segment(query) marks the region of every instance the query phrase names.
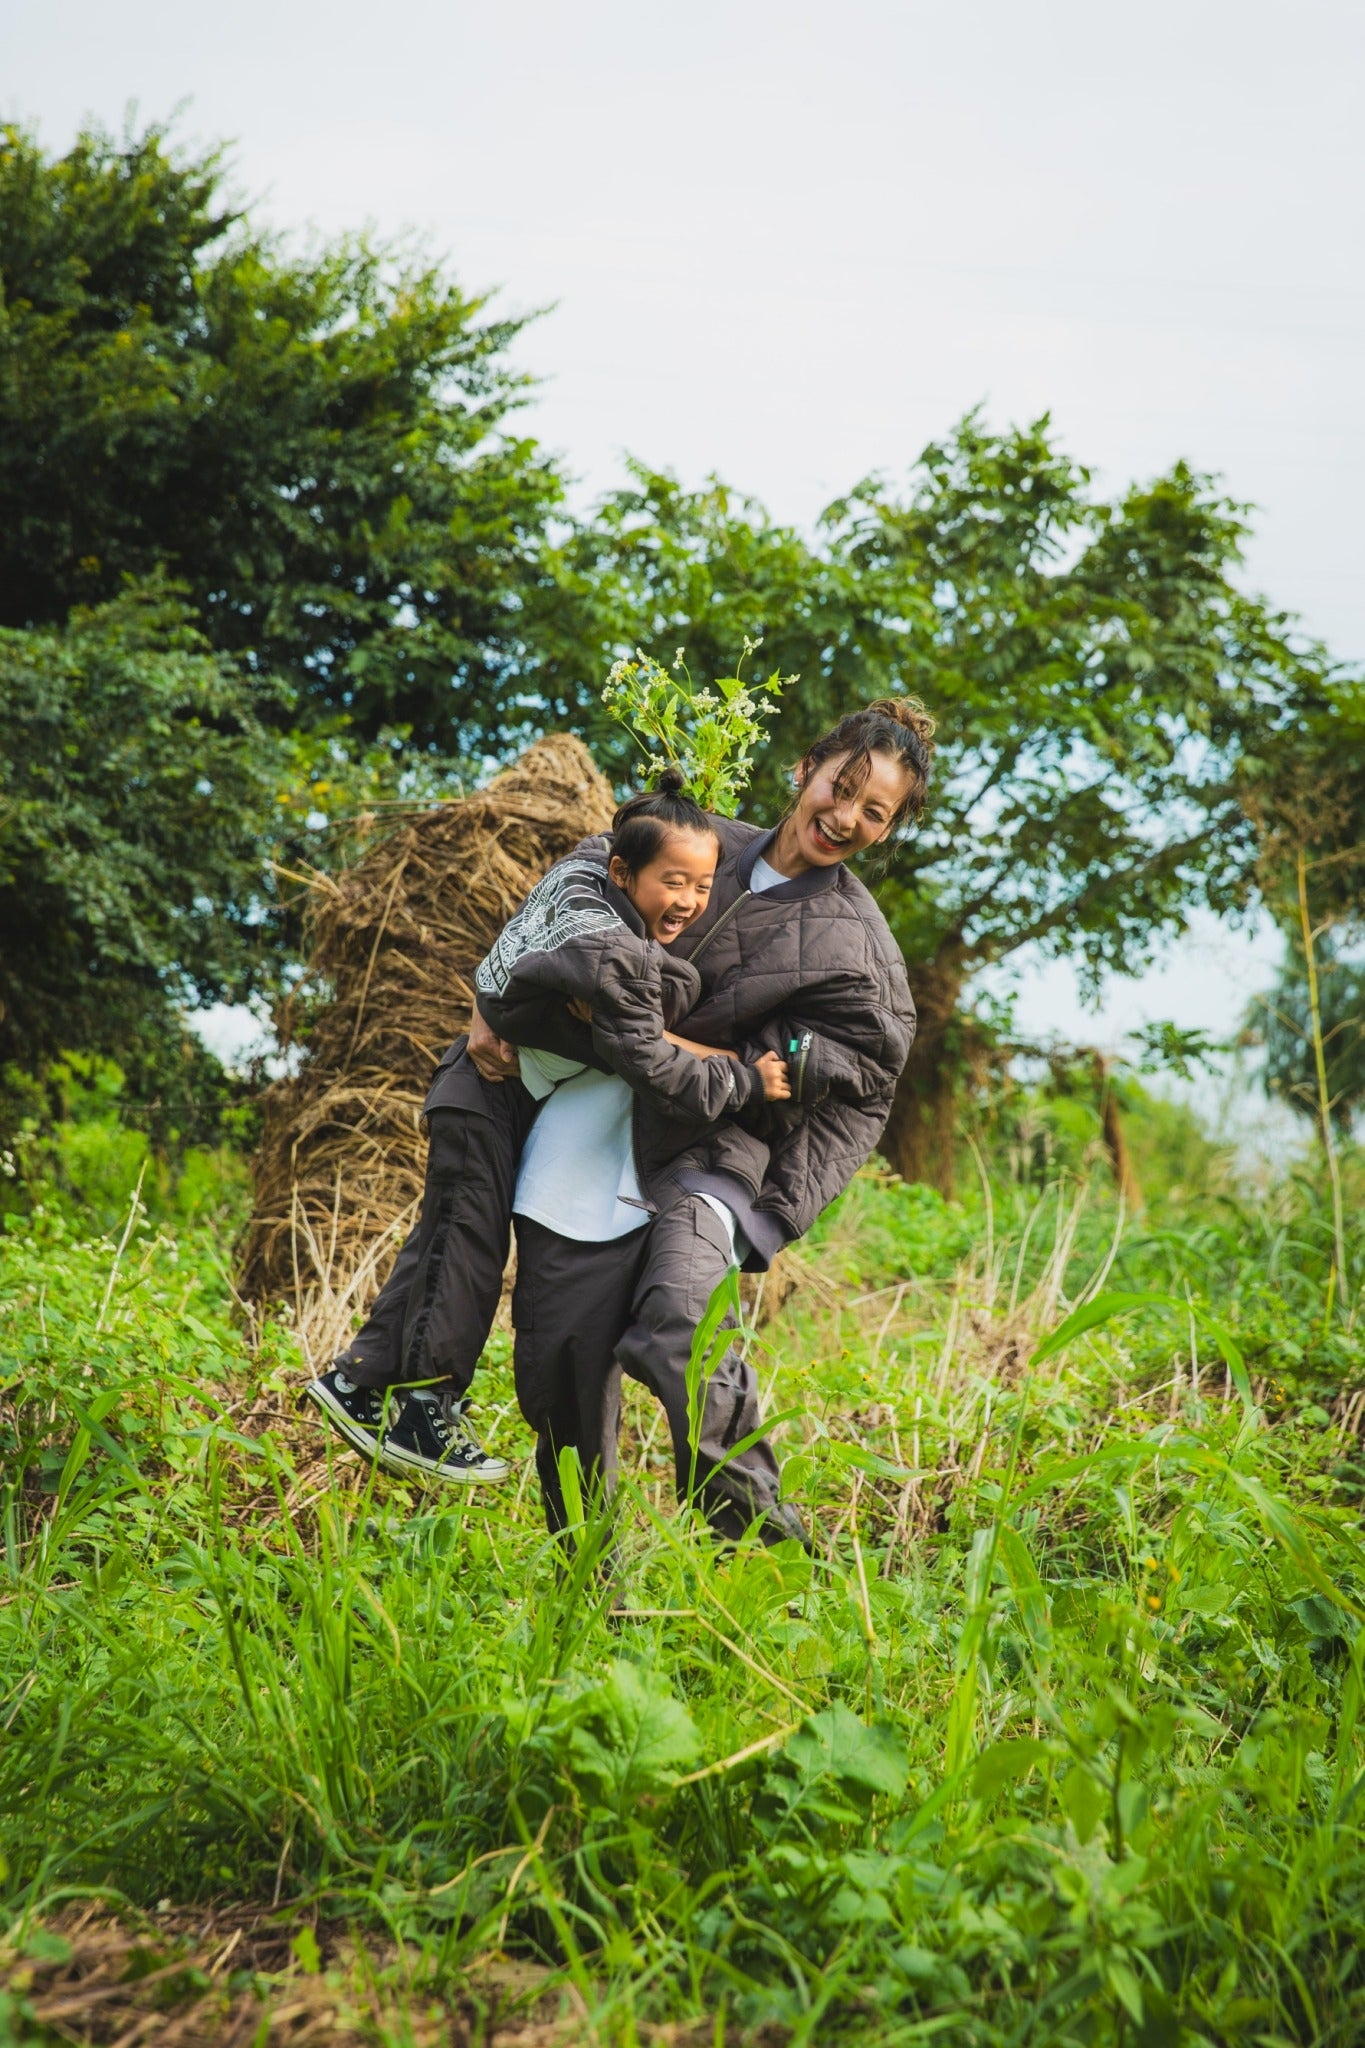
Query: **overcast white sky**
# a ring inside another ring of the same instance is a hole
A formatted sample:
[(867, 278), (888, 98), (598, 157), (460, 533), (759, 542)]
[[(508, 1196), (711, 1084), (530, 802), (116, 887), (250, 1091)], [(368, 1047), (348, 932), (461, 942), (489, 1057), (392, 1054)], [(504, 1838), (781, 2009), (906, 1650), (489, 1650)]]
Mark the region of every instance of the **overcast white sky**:
[[(470, 287), (498, 287), (508, 308), (555, 307), (524, 339), (521, 359), (547, 380), (528, 421), (594, 493), (618, 480), (624, 450), (695, 480), (714, 470), (800, 523), (870, 469), (904, 472), (921, 446), (978, 401), (998, 424), (1051, 411), (1067, 447), (1113, 488), (1186, 457), (1258, 507), (1248, 577), (1347, 660), (1365, 659), (1359, 476), (1365, 471), (1363, 0), (1032, 0), (822, 0), (674, 0), (389, 1), (238, 0), (231, 9), (189, 0), (11, 2), (0, 24), (0, 106), (60, 150), (87, 116), (118, 126), (129, 104), (157, 119), (183, 104), (182, 137), (231, 140), (239, 190), (280, 228), (418, 230)], [(1145, 1014), (1226, 1029), (1275, 953), (1205, 931), (1156, 977), (1114, 993), (1098, 1019), (1082, 1019), (1064, 967), (1029, 977), (1020, 1022), (1112, 1036)]]

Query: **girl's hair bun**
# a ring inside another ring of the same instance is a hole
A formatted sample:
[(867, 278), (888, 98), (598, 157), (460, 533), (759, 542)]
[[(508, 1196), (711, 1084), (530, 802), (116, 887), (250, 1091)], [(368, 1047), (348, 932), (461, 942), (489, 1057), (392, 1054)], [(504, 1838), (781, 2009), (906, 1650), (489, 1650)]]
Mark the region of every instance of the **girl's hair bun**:
[(634, 875), (655, 857), (670, 831), (698, 832), (719, 838), (714, 822), (686, 790), (684, 773), (674, 764), (668, 764), (659, 771), (653, 788), (624, 801), (613, 818), (612, 851)]

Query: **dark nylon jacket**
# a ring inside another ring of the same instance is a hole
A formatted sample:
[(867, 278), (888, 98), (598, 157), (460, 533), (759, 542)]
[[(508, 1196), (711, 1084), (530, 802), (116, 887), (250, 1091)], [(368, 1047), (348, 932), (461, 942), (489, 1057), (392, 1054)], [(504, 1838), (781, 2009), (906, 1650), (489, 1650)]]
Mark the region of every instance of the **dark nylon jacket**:
[[(658, 1119), (693, 1132), (763, 1096), (755, 1068), (724, 1058), (702, 1058), (665, 1042), (662, 1035), (694, 1007), (702, 990), (697, 970), (648, 937), (633, 904), (610, 880), (602, 859), (574, 855), (556, 864), (532, 890), (475, 973), (478, 1007), (491, 1027), (514, 1044), (556, 1051), (617, 1074)], [(593, 1013), (591, 1028), (568, 1016), (566, 1006), (574, 998), (584, 999)]]

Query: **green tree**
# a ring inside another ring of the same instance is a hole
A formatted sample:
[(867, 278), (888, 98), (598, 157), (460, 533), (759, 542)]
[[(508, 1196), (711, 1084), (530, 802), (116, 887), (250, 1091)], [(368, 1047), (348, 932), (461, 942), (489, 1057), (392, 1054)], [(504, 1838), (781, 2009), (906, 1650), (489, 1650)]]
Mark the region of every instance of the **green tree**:
[[(1330, 1115), (1341, 1136), (1348, 1136), (1365, 1100), (1365, 965), (1342, 956), (1328, 939), (1317, 939), (1315, 960), (1319, 991), (1319, 1019)], [(1302, 1116), (1310, 1119), (1321, 1138), (1320, 1094), (1309, 987), (1302, 951), (1290, 948), (1283, 973), (1274, 989), (1254, 1005), (1249, 1020), (1258, 1029), (1266, 1047), (1266, 1088)]]
[[(927, 821), (900, 846), (878, 893), (906, 951), (921, 1030), (885, 1146), (906, 1177), (950, 1182), (960, 1071), (973, 977), (1029, 947), (1072, 959), (1093, 985), (1108, 971), (1135, 971), (1185, 926), (1196, 904), (1236, 915), (1255, 897), (1260, 833), (1245, 798), (1247, 777), (1297, 746), (1307, 723), (1333, 716), (1335, 678), (1320, 652), (1296, 645), (1289, 623), (1236, 585), (1245, 514), (1186, 466), (1110, 502), (1092, 492), (1087, 472), (1056, 449), (1048, 423), (993, 434), (973, 415), (924, 453), (903, 492), (872, 478), (827, 511), (813, 545), (715, 484), (697, 493), (641, 469), (567, 549), (560, 574), (596, 644), (597, 669), (634, 639), (653, 652), (684, 643), (694, 674), (727, 670), (744, 635), (763, 636), (762, 663), (802, 677), (785, 696), (750, 814), (774, 816), (786, 798), (785, 770), (812, 738), (849, 707), (889, 692), (917, 691), (939, 719), (940, 753)], [(572, 661), (560, 658), (555, 703), (569, 714)]]
[(178, 1047), (184, 1006), (248, 996), (262, 969), (262, 892), (288, 750), (259, 722), (256, 693), (233, 663), (208, 649), (176, 595), (163, 587), (132, 590), (108, 605), (74, 612), (66, 628), (0, 629), (0, 1030), (0, 1060), (32, 1070), (69, 1048), (112, 1055), (136, 1070), (155, 1066), (159, 1047)]
[(523, 725), (524, 611), (540, 580), (545, 524), (562, 496), (557, 471), (510, 423), (528, 383), (506, 360), (522, 322), (491, 318), (434, 266), (353, 240), (301, 259), (255, 233), (225, 200), (220, 155), (182, 156), (156, 126), (120, 142), (94, 131), (53, 160), (23, 130), (0, 129), (0, 625), (60, 625), (72, 605), (110, 601), (125, 582), (164, 570), (183, 585), (211, 644), (292, 687), (288, 714), (267, 693), (266, 716), (345, 722), (363, 740), (390, 726), (410, 728), (413, 744), (452, 755), (496, 749)]

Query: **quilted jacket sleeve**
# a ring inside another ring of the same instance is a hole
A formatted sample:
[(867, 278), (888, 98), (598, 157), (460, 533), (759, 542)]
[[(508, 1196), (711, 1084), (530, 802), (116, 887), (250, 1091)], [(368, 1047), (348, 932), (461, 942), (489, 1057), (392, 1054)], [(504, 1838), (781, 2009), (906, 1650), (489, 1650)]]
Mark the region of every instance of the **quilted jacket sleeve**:
[(498, 1035), (516, 1045), (538, 1048), (601, 1069), (603, 1064), (594, 1047), (590, 1027), (570, 1014), (567, 1003), (575, 995), (590, 995), (594, 981), (593, 958), (604, 940), (625, 930), (603, 894), (603, 873), (595, 862), (570, 860), (559, 863), (531, 890), (523, 905), (509, 920), (475, 974), (475, 997), (484, 1020)]
[[(570, 859), (553, 868), (507, 925), (474, 977), (480, 1010), (490, 1027), (513, 1043), (559, 1052), (586, 1042), (588, 1063), (613, 1071), (669, 1118), (711, 1121), (744, 1105), (761, 1086), (754, 1071), (725, 1058), (702, 1059), (663, 1040), (666, 992), (662, 949), (628, 929), (603, 896), (600, 871), (590, 862)], [(668, 961), (667, 1006), (670, 1014), (691, 1007), (700, 985), (695, 970), (682, 961)], [(568, 1015), (567, 1004), (576, 998), (587, 1004), (594, 1018), (590, 1029)]]
[(753, 1067), (723, 1056), (702, 1058), (664, 1040), (658, 950), (650, 946), (643, 973), (622, 955), (609, 962), (593, 1004), (593, 1041), (598, 1054), (619, 1077), (666, 1116), (682, 1122), (711, 1121), (744, 1108), (753, 1098), (762, 1099), (762, 1084)]

